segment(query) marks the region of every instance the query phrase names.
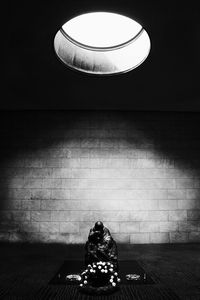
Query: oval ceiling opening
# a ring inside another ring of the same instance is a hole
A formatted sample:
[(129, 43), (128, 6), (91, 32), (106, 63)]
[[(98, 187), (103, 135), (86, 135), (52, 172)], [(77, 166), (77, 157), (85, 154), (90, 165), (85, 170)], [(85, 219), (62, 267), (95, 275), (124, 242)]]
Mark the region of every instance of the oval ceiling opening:
[(87, 73), (98, 75), (107, 75), (118, 74), (130, 71), (140, 65), (148, 56), (150, 49), (150, 40), (148, 34), (140, 24), (133, 20), (125, 16), (118, 14), (107, 12), (94, 12), (92, 13), (82, 14), (66, 22), (57, 33), (54, 40), (54, 47), (57, 55), (65, 65), (73, 69)]

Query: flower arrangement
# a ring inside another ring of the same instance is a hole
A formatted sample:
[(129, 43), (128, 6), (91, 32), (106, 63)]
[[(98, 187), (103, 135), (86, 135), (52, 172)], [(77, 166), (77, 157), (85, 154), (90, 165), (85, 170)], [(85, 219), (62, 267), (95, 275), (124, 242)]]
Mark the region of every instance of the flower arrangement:
[(82, 272), (81, 277), (82, 275), (82, 279), (80, 283), (80, 288), (81, 290), (95, 294), (100, 294), (104, 293), (111, 292), (117, 288), (121, 280), (120, 279), (113, 263), (111, 262), (106, 262), (101, 261), (97, 262), (93, 262), (93, 263), (88, 265), (86, 269)]

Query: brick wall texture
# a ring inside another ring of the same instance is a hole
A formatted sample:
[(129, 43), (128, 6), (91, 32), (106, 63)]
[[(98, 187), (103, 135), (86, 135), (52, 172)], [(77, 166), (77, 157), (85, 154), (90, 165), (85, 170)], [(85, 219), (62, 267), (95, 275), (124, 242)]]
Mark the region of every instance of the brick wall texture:
[(200, 132), (200, 115), (196, 113), (91, 111), (27, 111), (17, 112), (1, 112), (0, 130), (1, 142), (0, 177), (0, 240), (5, 241), (55, 242), (64, 243), (85, 243), (89, 230), (97, 220), (101, 220), (107, 226), (118, 243), (134, 244), (149, 243), (175, 243), (200, 242)]

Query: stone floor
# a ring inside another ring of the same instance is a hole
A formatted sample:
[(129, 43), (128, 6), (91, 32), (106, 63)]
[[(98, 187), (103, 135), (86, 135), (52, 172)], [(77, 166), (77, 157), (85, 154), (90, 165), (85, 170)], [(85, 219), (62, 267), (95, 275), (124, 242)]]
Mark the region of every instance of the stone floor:
[[(33, 296), (40, 287), (48, 285), (49, 280), (52, 278), (65, 259), (73, 259), (82, 260), (84, 256), (84, 245), (71, 245), (39, 244), (13, 244), (1, 243), (0, 246), (0, 299), (33, 299)], [(200, 244), (164, 244), (160, 245), (118, 245), (119, 260), (137, 260), (142, 266), (154, 279), (174, 291), (178, 295), (180, 299), (196, 300), (200, 300)], [(145, 299), (152, 299), (147, 296)]]

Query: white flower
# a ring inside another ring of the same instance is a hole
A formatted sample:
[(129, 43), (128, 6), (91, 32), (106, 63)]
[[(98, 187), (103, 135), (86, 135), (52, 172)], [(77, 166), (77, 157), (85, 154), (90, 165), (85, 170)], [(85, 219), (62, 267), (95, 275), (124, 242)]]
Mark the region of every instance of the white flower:
[(119, 278), (117, 278), (117, 281), (120, 282), (122, 280)]
[(116, 286), (116, 283), (114, 282), (112, 282), (112, 286)]
[(103, 269), (101, 269), (101, 272), (104, 273), (106, 271)]
[(109, 269), (111, 273), (113, 270), (111, 267), (110, 269)]
[(101, 269), (101, 266), (98, 266), (99, 269)]
[(113, 279), (110, 279), (111, 284), (113, 281)]
[(87, 281), (85, 279), (84, 284), (87, 284)]
[(82, 285), (84, 284), (80, 284), (80, 287), (84, 286)]
[(105, 273), (108, 273), (107, 269), (106, 271), (105, 269)]
[(116, 272), (113, 274), (116, 276), (119, 274)]

